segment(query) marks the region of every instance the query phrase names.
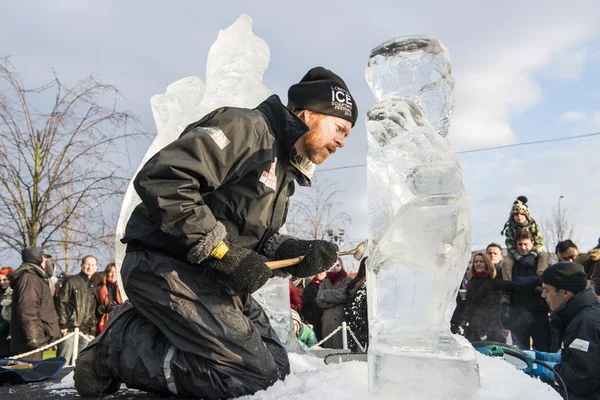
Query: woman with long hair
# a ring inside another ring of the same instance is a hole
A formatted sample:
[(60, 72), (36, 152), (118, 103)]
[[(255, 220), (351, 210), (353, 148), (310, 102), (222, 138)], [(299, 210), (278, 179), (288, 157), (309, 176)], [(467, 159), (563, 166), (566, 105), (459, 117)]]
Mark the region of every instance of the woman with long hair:
[(473, 258), (473, 265), (472, 276), (467, 285), (467, 289), (465, 304), (465, 308), (461, 322), (459, 325), (459, 333), (464, 335), (470, 342), (487, 341), (504, 342), (504, 338), (502, 334), (502, 326), (500, 320), (501, 307), (500, 302), (501, 294), (499, 288), (494, 283), (494, 279), (496, 275), (496, 270), (489, 257), (484, 253), (477, 253)]
[(98, 334), (100, 334), (103, 330), (110, 313), (115, 307), (123, 302), (120, 292), (117, 279), (116, 263), (109, 263), (105, 269), (101, 276), (101, 283), (97, 285), (97, 290), (98, 304), (97, 313), (99, 318), (98, 329)]
[[(346, 289), (346, 293), (350, 301), (344, 305), (344, 315), (350, 329), (358, 341), (365, 350), (368, 346), (368, 323), (367, 300), (366, 271), (366, 263), (368, 256), (361, 260), (359, 268), (356, 276), (348, 285)], [(348, 340), (348, 346), (352, 352), (357, 352), (360, 350), (353, 338)]]
[[(348, 301), (348, 297), (346, 293), (346, 288), (352, 278), (348, 276), (343, 266), (342, 260), (339, 258), (327, 273), (326, 277), (320, 285), (317, 297), (317, 302), (323, 311), (322, 320), (322, 334), (324, 338), (338, 328), (344, 320), (344, 304)], [(343, 349), (343, 339), (342, 332), (338, 331), (336, 334), (323, 343), (322, 347), (337, 349)]]

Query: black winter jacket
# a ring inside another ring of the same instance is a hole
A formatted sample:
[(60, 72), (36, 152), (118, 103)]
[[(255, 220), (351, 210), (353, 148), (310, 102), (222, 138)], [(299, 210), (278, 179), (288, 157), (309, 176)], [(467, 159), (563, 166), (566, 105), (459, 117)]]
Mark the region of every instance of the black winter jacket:
[[(516, 286), (511, 298), (512, 307), (524, 310), (548, 312), (549, 310), (548, 306), (545, 300), (541, 295), (541, 289), (536, 290), (536, 286), (523, 286), (525, 287)], [(529, 277), (538, 276), (537, 271), (537, 265), (528, 268), (522, 265), (519, 261), (515, 261), (513, 266), (512, 277), (512, 281), (515, 282), (517, 277)], [(541, 286), (541, 281), (538, 287)]]
[(296, 155), (293, 147), (297, 140), (308, 131), (308, 127), (273, 95), (253, 110), (229, 107), (217, 109), (199, 121), (188, 126), (178, 139), (161, 150), (144, 165), (134, 180), (134, 186), (142, 201), (130, 217), (122, 243), (129, 243), (128, 248), (153, 248), (185, 261), (189, 250), (220, 221), (227, 229), (229, 239), (232, 243), (259, 251), (267, 240), (276, 233), (285, 222), (289, 198), (294, 192), (294, 179), (304, 186), (310, 184), (308, 174), (304, 175), (289, 161)]
[(56, 307), (59, 319), (59, 325), (62, 330), (66, 328), (71, 331), (77, 326), (83, 334), (87, 334), (96, 335), (97, 327), (96, 309), (98, 304), (96, 292), (96, 286), (94, 278), (89, 279), (83, 272), (66, 278), (61, 287), (58, 295)]
[(58, 324), (58, 319), (50, 289), (49, 281), (43, 270), (38, 266), (31, 264), (25, 263), (9, 276), (10, 285), (13, 290), (12, 296), (10, 329), (11, 337), (11, 351), (18, 353), (30, 351), (59, 339), (61, 335)]
[(321, 319), (322, 315), (322, 310), (317, 303), (316, 300), (319, 289), (320, 283), (313, 282), (311, 281), (307, 287), (303, 290), (302, 295), (303, 308), (302, 313), (305, 320), (312, 325), (318, 340), (322, 340), (322, 323)]
[(460, 325), (464, 330), (464, 334), (467, 339), (472, 342), (483, 341), (494, 341), (498, 342), (503, 340), (500, 319), (501, 306), (500, 301), (501, 296), (500, 291), (495, 284), (495, 280), (489, 276), (483, 277), (473, 276), (468, 283), (465, 303), (465, 307)]
[(552, 325), (563, 327), (563, 340), (562, 361), (554, 367), (558, 373), (562, 377), (569, 392), (570, 398), (596, 400), (600, 399), (600, 305), (593, 289), (586, 289), (571, 298), (564, 309), (552, 314)]

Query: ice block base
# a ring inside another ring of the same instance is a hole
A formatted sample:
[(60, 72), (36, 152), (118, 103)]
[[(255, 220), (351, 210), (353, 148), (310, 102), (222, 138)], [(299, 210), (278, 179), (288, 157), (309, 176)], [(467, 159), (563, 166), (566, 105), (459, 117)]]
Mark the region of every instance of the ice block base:
[(447, 351), (438, 350), (435, 354), (424, 351), (409, 351), (406, 346), (375, 345), (369, 348), (369, 398), (375, 400), (416, 399), (433, 399), (464, 400), (469, 399), (480, 387), (478, 366), (474, 349), (469, 344), (460, 343), (453, 338), (447, 339), (453, 342)]

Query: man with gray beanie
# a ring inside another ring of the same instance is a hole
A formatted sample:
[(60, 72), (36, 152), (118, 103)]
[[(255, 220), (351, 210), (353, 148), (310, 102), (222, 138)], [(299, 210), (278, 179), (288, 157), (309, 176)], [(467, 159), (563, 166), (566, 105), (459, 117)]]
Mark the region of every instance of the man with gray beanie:
[(289, 89), (287, 108), (275, 94), (253, 109), (222, 107), (188, 126), (178, 139), (161, 150), (144, 165), (134, 179), (134, 187), (142, 201), (130, 216), (122, 242), (128, 245), (121, 272), (124, 289), (130, 301), (115, 309), (103, 332), (79, 356), (74, 376), (75, 387), (81, 396), (97, 396), (116, 392), (122, 382), (133, 388), (166, 395), (214, 399), (239, 397), (265, 389), (290, 373), (287, 351), (272, 328), (264, 311), (251, 295), (271, 277), (272, 273), (265, 261), (305, 256), (299, 264), (283, 269), (297, 277), (308, 277), (328, 269), (337, 259), (337, 245), (325, 240), (302, 240), (277, 233), (285, 222), (290, 198), (296, 185), (309, 186), (315, 167), (343, 146), (358, 116), (357, 104), (344, 81), (336, 74), (322, 67), (315, 67)]
[[(548, 304), (552, 312), (551, 318), (552, 324), (560, 333), (562, 340), (562, 349), (560, 353), (549, 353), (533, 351), (530, 355), (551, 365), (564, 381), (570, 399), (600, 399), (600, 305), (592, 288), (586, 289), (587, 283), (587, 276), (582, 265), (572, 262), (562, 261), (547, 268), (542, 275), (543, 296)], [(535, 368), (528, 372), (547, 382), (555, 382), (556, 378), (554, 372), (535, 363)]]

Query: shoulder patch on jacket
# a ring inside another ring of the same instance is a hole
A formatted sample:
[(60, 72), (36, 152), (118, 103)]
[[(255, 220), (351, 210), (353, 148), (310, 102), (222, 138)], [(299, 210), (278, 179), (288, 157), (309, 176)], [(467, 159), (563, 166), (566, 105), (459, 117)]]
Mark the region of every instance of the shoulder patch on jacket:
[(214, 141), (221, 150), (223, 150), (226, 146), (230, 144), (231, 142), (226, 136), (221, 129), (213, 127), (202, 127), (196, 129), (201, 130), (206, 130), (208, 134)]
[(587, 352), (589, 348), (589, 341), (581, 340), (583, 339), (576, 338), (569, 346), (569, 348), (574, 349), (581, 350), (579, 351)]

